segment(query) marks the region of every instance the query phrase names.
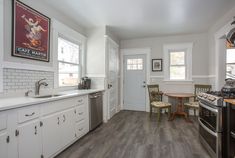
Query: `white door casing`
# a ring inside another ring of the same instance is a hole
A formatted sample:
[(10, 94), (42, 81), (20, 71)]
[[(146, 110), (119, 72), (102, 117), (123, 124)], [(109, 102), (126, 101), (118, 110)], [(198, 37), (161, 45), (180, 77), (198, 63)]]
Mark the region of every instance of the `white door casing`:
[(106, 37), (106, 43), (107, 65), (107, 80), (108, 102), (108, 119), (109, 119), (118, 112), (118, 81), (119, 63), (119, 47), (117, 43), (107, 36)]
[[(124, 81), (124, 92), (123, 90), (124, 98), (124, 109), (128, 110), (145, 111), (146, 107), (146, 95), (145, 97), (146, 91), (146, 55), (128, 55), (124, 56)], [(144, 61), (142, 63), (142, 69), (140, 70), (128, 70), (127, 68), (127, 64), (128, 60), (135, 60), (135, 59)]]
[[(121, 109), (125, 109), (124, 106), (124, 87), (124, 77), (125, 79), (124, 73), (125, 75), (124, 68), (125, 67), (124, 60), (125, 56), (130, 55), (145, 55), (145, 59), (146, 58), (144, 66), (146, 71), (145, 74), (145, 85), (149, 84), (150, 80), (150, 63), (151, 65), (150, 59), (150, 55), (151, 49), (149, 48), (140, 48), (136, 49), (134, 48), (132, 49), (122, 49), (121, 52), (121, 85), (121, 101), (120, 99), (121, 105)], [(147, 89), (145, 87), (145, 93), (144, 98), (145, 96), (145, 103), (144, 108), (143, 110), (148, 112), (149, 110), (149, 102)], [(142, 81), (138, 84), (140, 84), (140, 87), (144, 85), (143, 81)], [(139, 109), (134, 109), (137, 110)]]

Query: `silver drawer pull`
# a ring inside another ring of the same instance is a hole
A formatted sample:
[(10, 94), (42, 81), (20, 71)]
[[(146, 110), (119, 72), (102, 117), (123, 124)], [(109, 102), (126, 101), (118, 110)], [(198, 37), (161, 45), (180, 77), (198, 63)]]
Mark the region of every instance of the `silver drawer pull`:
[(82, 131), (83, 129), (84, 128), (80, 128), (79, 131)]
[(34, 112), (30, 114), (25, 114), (26, 117), (32, 116), (36, 113)]
[(81, 99), (77, 101), (79, 102), (80, 103), (84, 100)]
[(84, 112), (80, 112), (79, 115), (82, 115), (83, 113)]

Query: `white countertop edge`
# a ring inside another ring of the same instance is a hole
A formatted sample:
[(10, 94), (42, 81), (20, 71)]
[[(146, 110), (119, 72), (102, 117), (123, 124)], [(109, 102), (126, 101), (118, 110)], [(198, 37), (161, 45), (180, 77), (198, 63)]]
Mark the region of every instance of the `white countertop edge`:
[(77, 90), (65, 91), (57, 93), (58, 94), (63, 94), (63, 95), (55, 97), (47, 98), (35, 98), (28, 96), (30, 97), (16, 97), (4, 98), (0, 98), (0, 112), (12, 109), (19, 108), (32, 105), (44, 103), (54, 101), (68, 98), (85, 95), (97, 92), (104, 91), (106, 90), (102, 89), (90, 89), (88, 90)]

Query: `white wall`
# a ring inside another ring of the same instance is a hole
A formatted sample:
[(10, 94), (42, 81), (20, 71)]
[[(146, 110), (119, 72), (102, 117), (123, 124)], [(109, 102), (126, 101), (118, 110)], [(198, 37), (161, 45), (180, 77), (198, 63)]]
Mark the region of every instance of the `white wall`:
[[(193, 61), (192, 75), (195, 76), (208, 76), (208, 35), (209, 34), (206, 33), (202, 34), (185, 35), (175, 36), (168, 36), (164, 37), (148, 38), (139, 39), (125, 40), (121, 40), (120, 45), (121, 49), (128, 48), (140, 48), (147, 47), (151, 48), (151, 59), (158, 58), (163, 58), (163, 45), (166, 44), (183, 43), (192, 42), (193, 44), (193, 51), (192, 55)], [(151, 72), (151, 76), (163, 76), (164, 69), (163, 72)]]
[(86, 59), (87, 57), (87, 63), (86, 72), (88, 76), (93, 77), (93, 76), (98, 77), (96, 76), (104, 77), (105, 75), (105, 41), (104, 37), (105, 33), (105, 27), (100, 27), (98, 28), (94, 28), (87, 30), (87, 54)]
[[(209, 84), (209, 80), (210, 78), (208, 69), (209, 65), (208, 62), (209, 58), (208, 47), (208, 35), (209, 34), (206, 33), (202, 34), (193, 34), (189, 35), (171, 36), (162, 37), (148, 38), (139, 39), (125, 40), (121, 40), (120, 45), (121, 49), (130, 48), (144, 48), (148, 47), (151, 48), (151, 59), (158, 58), (163, 58), (163, 45), (165, 44), (184, 43), (191, 42), (193, 43), (192, 62), (193, 67), (192, 68), (192, 76), (193, 82), (168, 82), (164, 81), (163, 74), (164, 76), (164, 70), (161, 72), (152, 72), (151, 70), (150, 77), (150, 83), (155, 83), (159, 84), (161, 90), (165, 92), (193, 92), (194, 86), (193, 88), (193, 84), (197, 83), (200, 84)], [(147, 61), (150, 62), (152, 61)], [(164, 60), (163, 63), (164, 65)]]

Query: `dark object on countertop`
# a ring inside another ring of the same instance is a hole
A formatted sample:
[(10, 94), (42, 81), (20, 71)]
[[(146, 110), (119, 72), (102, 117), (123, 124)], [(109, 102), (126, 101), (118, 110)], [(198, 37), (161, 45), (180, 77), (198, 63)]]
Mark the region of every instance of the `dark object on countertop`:
[(222, 87), (221, 92), (221, 96), (225, 99), (235, 99), (235, 80), (230, 78), (226, 79), (225, 80), (225, 85)]
[(82, 79), (81, 77), (81, 81), (78, 86), (78, 89), (90, 89), (91, 87), (91, 79), (87, 77), (83, 77)]

